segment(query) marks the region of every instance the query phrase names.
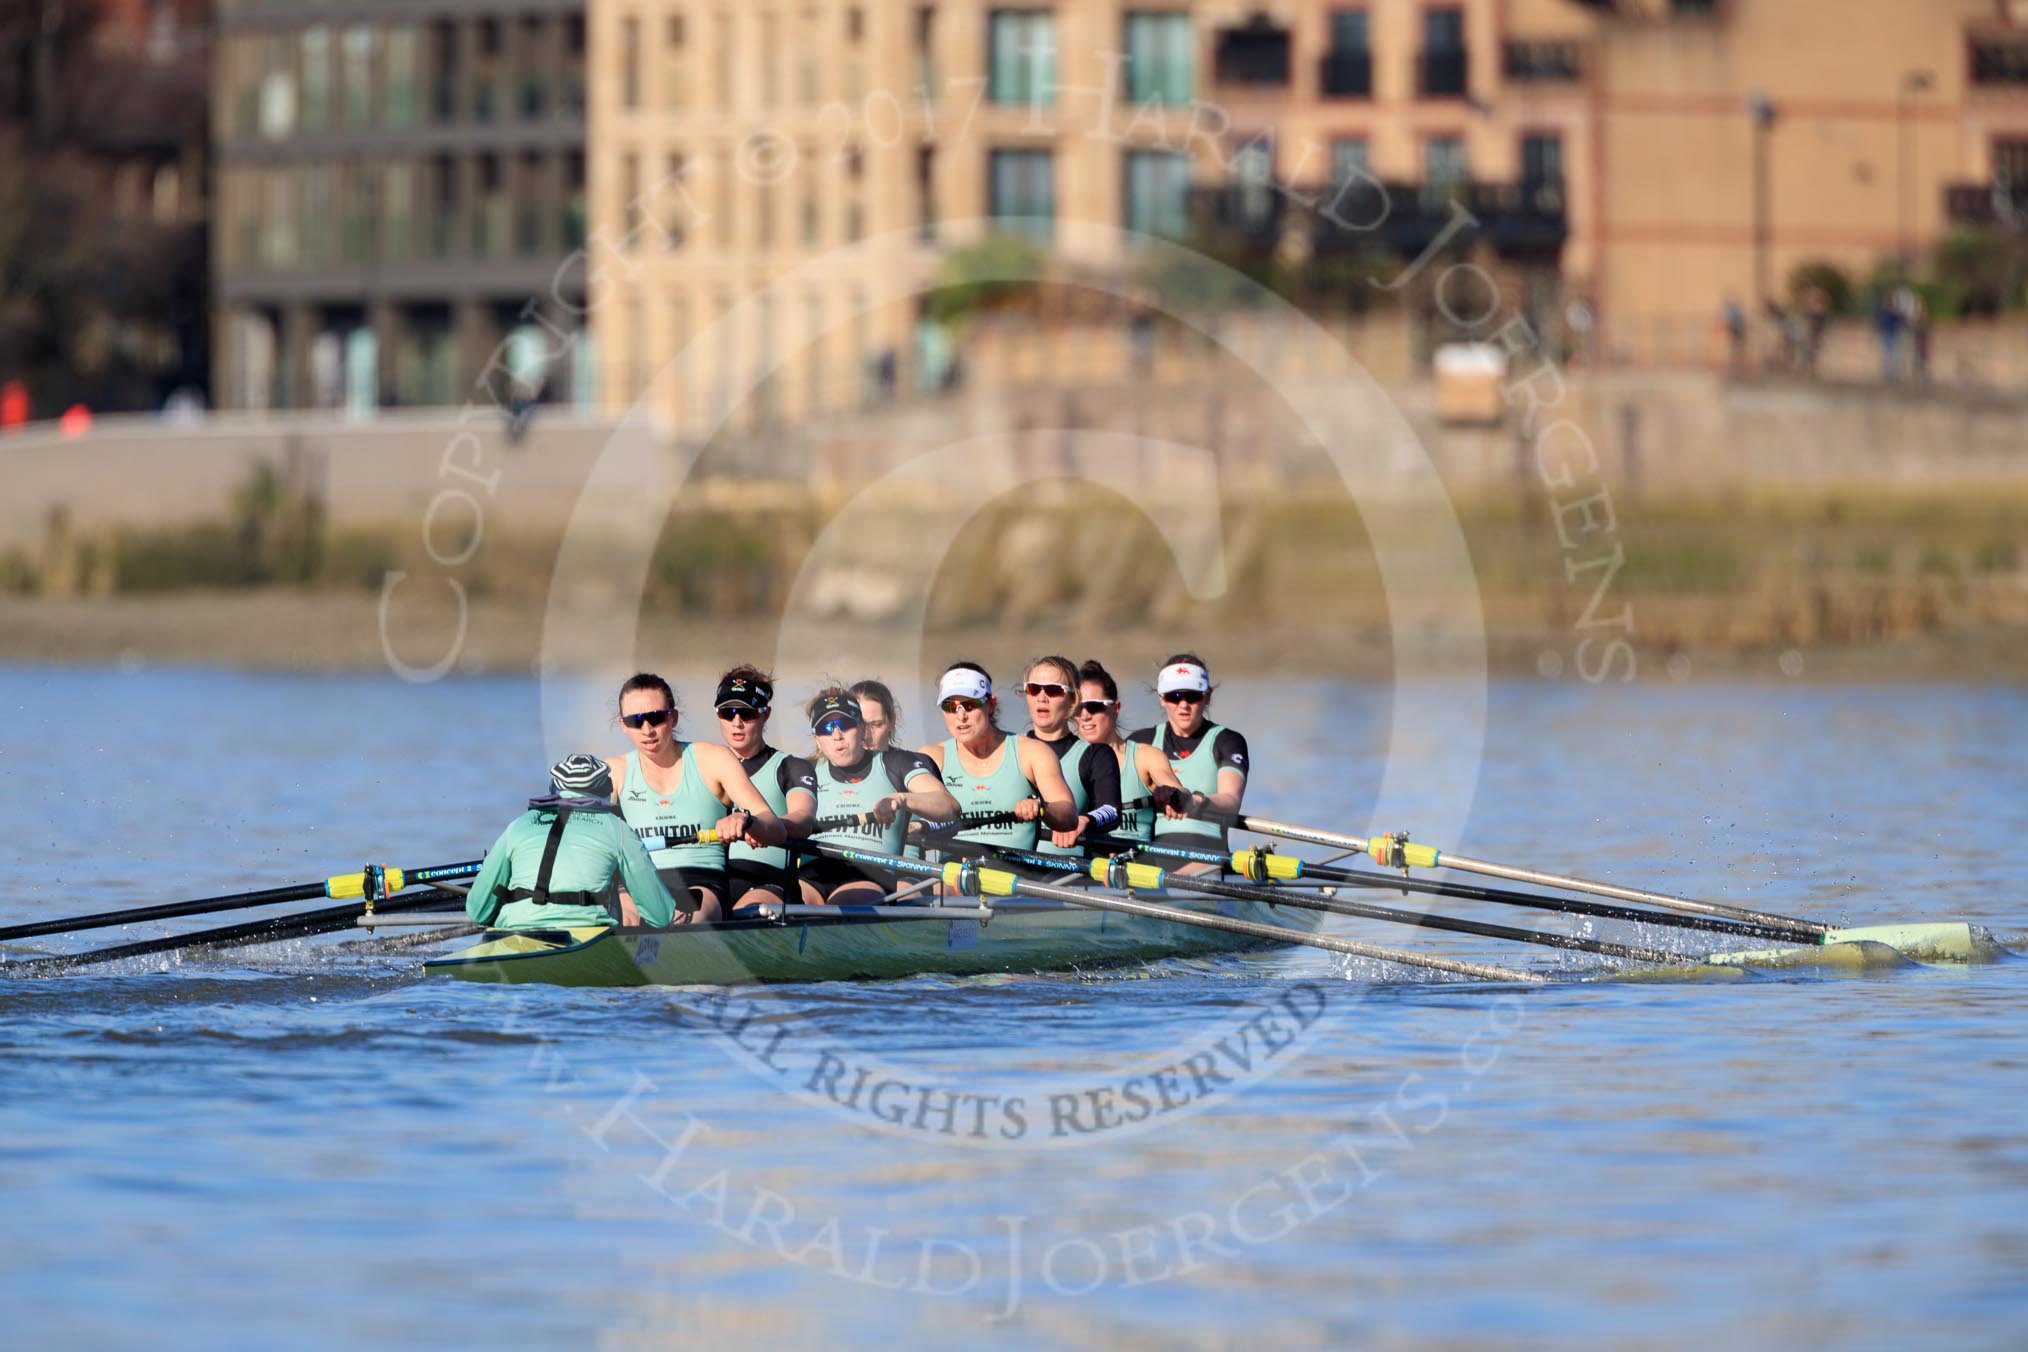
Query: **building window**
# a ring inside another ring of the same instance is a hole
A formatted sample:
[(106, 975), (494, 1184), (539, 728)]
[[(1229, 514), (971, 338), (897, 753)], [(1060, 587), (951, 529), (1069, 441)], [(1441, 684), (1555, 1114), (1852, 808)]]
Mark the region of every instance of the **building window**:
[(1286, 87), (1290, 76), (1290, 36), (1287, 29), (1279, 26), (1264, 13), (1255, 13), (1243, 27), (1222, 29), (1217, 34), (1214, 52), (1215, 79), (1221, 84), (1269, 87)]
[(1503, 48), (1503, 72), (1507, 80), (1517, 83), (1567, 83), (1577, 81), (1581, 75), (1580, 45), (1570, 40), (1508, 41)]
[(1166, 104), (1187, 104), (1192, 96), (1192, 65), (1193, 43), (1189, 13), (1178, 11), (1129, 11), (1124, 19), (1129, 97), (1137, 106), (1151, 101)]
[(1424, 11), (1424, 28), (1419, 87), (1425, 97), (1460, 97), (1465, 94), (1468, 72), (1463, 23), (1463, 11), (1455, 8), (1433, 8)]
[(297, 113), (297, 91), (289, 45), (286, 40), (277, 38), (270, 43), (267, 50), (267, 70), (262, 80), (259, 98), (259, 130), (263, 139), (274, 140), (285, 139), (293, 132)]
[(989, 216), (1000, 230), (1044, 241), (1052, 237), (1054, 212), (1053, 157), (1051, 151), (1030, 149), (997, 149), (989, 152)]
[(519, 27), (519, 84), (518, 104), (520, 117), (525, 121), (539, 120), (544, 114), (548, 93), (540, 55), (547, 46), (547, 28), (544, 20), (538, 17), (523, 17)]
[(480, 258), (498, 258), (508, 255), (511, 235), (511, 202), (505, 187), (502, 159), (497, 152), (485, 152), (477, 158), (478, 208), (473, 218), (473, 253)]
[(1671, 10), (1674, 15), (1682, 17), (1711, 17), (1717, 13), (1717, 0), (1671, 0)]
[(460, 209), (460, 190), (456, 163), (448, 154), (433, 157), (431, 173), (431, 213), (429, 217), (426, 244), (428, 255), (439, 260), (451, 256), (454, 236), (454, 225)]
[(760, 17), (759, 59), (761, 80), (761, 103), (764, 108), (773, 109), (779, 103), (778, 74), (780, 60), (778, 19), (774, 11), (764, 11)]
[(472, 117), (482, 123), (491, 123), (502, 115), (502, 46), (501, 25), (497, 19), (484, 19), (478, 23), (477, 55), (472, 88)]
[(542, 249), (543, 214), (539, 205), (546, 197), (542, 161), (535, 152), (523, 152), (519, 160), (514, 188), (515, 250), (523, 257), (537, 255)]
[(328, 267), (332, 262), (332, 226), (336, 204), (332, 181), (333, 171), (328, 165), (314, 165), (306, 170), (302, 221), (303, 263), (310, 267)]
[(404, 128), (412, 126), (416, 119), (416, 29), (411, 25), (396, 25), (388, 31), (385, 46), (386, 75), (385, 120), (389, 128)]
[(298, 207), (295, 197), (295, 183), (291, 170), (269, 170), (264, 176), (261, 218), (262, 240), (262, 260), (269, 268), (285, 268), (294, 266), (298, 262), (296, 226)]
[(301, 118), (304, 130), (312, 133), (324, 131), (328, 121), (330, 94), (330, 31), (324, 24), (314, 24), (305, 29), (300, 37), (303, 88)]
[(1330, 14), (1330, 48), (1322, 59), (1320, 69), (1320, 91), (1328, 97), (1370, 97), (1372, 61), (1369, 43), (1368, 14), (1365, 9), (1339, 9)]
[(935, 9), (929, 5), (918, 5), (915, 12), (914, 35), (916, 54), (916, 88), (925, 97), (932, 97), (937, 85), (934, 45)]
[(373, 59), (377, 36), (376, 31), (368, 25), (356, 24), (348, 27), (343, 34), (344, 96), (344, 123), (350, 129), (366, 128), (371, 121)]
[(2028, 87), (2028, 38), (1994, 34), (1973, 36), (1970, 40), (1970, 76), (1973, 85)]
[(622, 21), (621, 48), (621, 73), (620, 106), (629, 111), (638, 109), (640, 102), (640, 23), (637, 17), (628, 17)]
[(457, 117), (456, 90), (458, 79), (459, 57), (456, 28), (448, 21), (436, 21), (430, 25), (430, 91), (432, 120), (441, 123), (453, 121)]
[(622, 156), (620, 190), (622, 195), (621, 214), (623, 231), (621, 243), (623, 249), (630, 253), (638, 247), (643, 220), (639, 157), (631, 152)]
[(824, 301), (819, 294), (811, 294), (806, 299), (805, 344), (802, 356), (806, 382), (805, 413), (821, 412), (824, 405), (824, 352), (825, 342)]
[(819, 43), (821, 30), (818, 12), (812, 8), (805, 8), (798, 26), (801, 38), (798, 55), (798, 99), (803, 107), (815, 107), (819, 101), (818, 55), (815, 49)]
[(413, 254), (412, 228), (414, 207), (413, 166), (406, 162), (388, 164), (383, 171), (382, 204), (382, 235), (381, 256), (391, 263), (407, 262)]
[(918, 202), (918, 238), (925, 243), (936, 240), (938, 226), (934, 183), (935, 175), (935, 148), (929, 144), (917, 148), (915, 173)]
[(1561, 152), (1563, 143), (1560, 135), (1550, 133), (1527, 134), (1521, 140), (1521, 175), (1523, 183), (1531, 185), (1560, 182), (1563, 176)]
[(1273, 218), (1276, 208), (1274, 196), (1274, 149), (1271, 135), (1264, 133), (1243, 141), (1236, 149), (1232, 161), (1233, 178), (1239, 193), (1239, 213), (1242, 223), (1249, 228), (1261, 228)]
[(731, 153), (721, 150), (716, 157), (714, 180), (716, 192), (717, 244), (722, 249), (731, 249), (735, 243), (734, 220), (735, 196), (737, 187)]
[(1175, 238), (1188, 233), (1187, 205), (1190, 180), (1190, 159), (1185, 153), (1129, 150), (1125, 157), (1124, 224), (1129, 231), (1156, 236)]
[(721, 10), (714, 17), (714, 30), (711, 54), (715, 101), (720, 108), (732, 107), (733, 83), (733, 32), (731, 16)]
[(567, 250), (575, 250), (582, 247), (586, 237), (586, 173), (585, 158), (582, 151), (573, 150), (566, 153), (566, 190), (562, 216), (562, 245)]
[(1332, 185), (1337, 186), (1369, 179), (1369, 146), (1364, 137), (1335, 138), (1330, 145), (1330, 174)]
[(645, 393), (648, 375), (648, 363), (645, 308), (637, 295), (627, 301), (628, 364), (627, 397), (630, 401), (638, 401)]
[(1056, 79), (1056, 51), (1053, 12), (1041, 10), (994, 10), (989, 17), (989, 98), (996, 103), (1050, 104), (1054, 99)]
[(683, 153), (677, 152), (669, 155), (666, 162), (667, 172), (667, 188), (675, 200), (675, 206), (664, 214), (663, 226), (666, 246), (671, 250), (680, 249), (687, 239), (689, 198), (683, 184), (687, 173), (687, 162)]
[(341, 206), (341, 233), (339, 245), (340, 258), (345, 264), (358, 264), (365, 262), (371, 254), (375, 219), (373, 198), (377, 189), (377, 168), (355, 163), (346, 167), (340, 176)]
[(1451, 201), (1466, 181), (1467, 175), (1464, 140), (1461, 136), (1431, 136), (1424, 141), (1424, 176), (1423, 199), (1427, 205), (1441, 206)]
[(2028, 138), (2000, 137), (1993, 141), (1993, 180), (1996, 185), (2007, 190), (2018, 200), (2028, 191)]

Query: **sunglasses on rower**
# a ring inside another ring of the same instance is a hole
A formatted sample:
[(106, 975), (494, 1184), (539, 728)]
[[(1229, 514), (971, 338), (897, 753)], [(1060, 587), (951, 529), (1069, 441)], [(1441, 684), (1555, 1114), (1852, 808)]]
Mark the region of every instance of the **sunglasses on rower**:
[(1194, 705), (1202, 702), (1206, 697), (1203, 692), (1191, 690), (1180, 690), (1161, 694), (1162, 702), (1174, 704)]
[(831, 735), (849, 731), (858, 725), (848, 720), (841, 718), (830, 718), (814, 729), (818, 735)]
[(761, 715), (749, 706), (732, 704), (718, 706), (716, 710), (717, 717), (722, 721), (739, 722), (757, 721)]
[(1059, 698), (1071, 693), (1069, 688), (1063, 684), (1051, 682), (1029, 682), (1023, 687), (1028, 696)]
[(1107, 713), (1116, 707), (1117, 701), (1100, 699), (1102, 700), (1087, 700), (1079, 702), (1076, 712), (1081, 715), (1090, 716), (1099, 716)]
[(939, 707), (944, 713), (953, 714), (980, 710), (983, 706), (983, 701), (969, 697), (951, 696), (940, 702)]
[(672, 708), (620, 715), (620, 721), (627, 729), (638, 729), (644, 726), (658, 727), (671, 720), (676, 710)]

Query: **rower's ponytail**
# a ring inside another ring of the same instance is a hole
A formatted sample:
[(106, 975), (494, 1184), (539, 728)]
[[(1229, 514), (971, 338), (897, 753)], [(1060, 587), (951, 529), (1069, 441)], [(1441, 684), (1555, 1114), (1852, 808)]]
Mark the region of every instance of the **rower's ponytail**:
[(1085, 661), (1077, 672), (1078, 685), (1089, 683), (1100, 685), (1107, 699), (1116, 702), (1120, 699), (1116, 680), (1099, 661), (1093, 659)]

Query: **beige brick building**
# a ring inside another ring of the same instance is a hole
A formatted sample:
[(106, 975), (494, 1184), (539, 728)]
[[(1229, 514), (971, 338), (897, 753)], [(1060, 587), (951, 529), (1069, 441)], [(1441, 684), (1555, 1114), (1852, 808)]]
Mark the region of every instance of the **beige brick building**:
[(1130, 276), (1136, 232), (1212, 239), (1295, 263), (1345, 254), (1412, 259), (1466, 209), (1474, 238), (1529, 279), (1523, 309), (1562, 297), (1588, 299), (1608, 336), (1662, 323), (1704, 324), (1727, 295), (1748, 303), (1805, 259), (1828, 258), (1862, 274), (1883, 258), (1924, 251), (1953, 221), (2007, 220), (2028, 179), (2028, 6), (2014, 0), (1079, 0), (981, 3), (976, 0), (593, 0), (588, 9), (590, 250), (599, 401), (612, 409), (642, 405), (673, 429), (702, 434), (724, 416), (798, 417), (846, 406), (933, 372), (938, 359), (913, 303), (867, 304), (884, 287), (925, 288), (951, 249), (997, 229), (1033, 237), (1084, 270)]

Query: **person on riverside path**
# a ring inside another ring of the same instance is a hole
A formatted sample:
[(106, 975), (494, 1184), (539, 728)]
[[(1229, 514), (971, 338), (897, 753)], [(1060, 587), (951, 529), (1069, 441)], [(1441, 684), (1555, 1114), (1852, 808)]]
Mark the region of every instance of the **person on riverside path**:
[(958, 803), (962, 819), (974, 822), (1010, 814), (1016, 820), (976, 826), (957, 832), (956, 841), (1032, 850), (1037, 842), (1037, 823), (1053, 831), (1075, 831), (1078, 817), (1056, 754), (1034, 738), (1012, 738), (997, 726), (997, 701), (988, 672), (976, 663), (959, 662), (946, 669), (939, 682), (938, 701), (950, 737), (920, 749), (938, 766), (944, 785)]
[[(1129, 740), (1151, 746), (1167, 755), (1176, 777), (1191, 797), (1191, 815), (1183, 820), (1167, 817), (1154, 823), (1155, 843), (1226, 851), (1226, 828), (1198, 818), (1204, 811), (1239, 813), (1250, 767), (1247, 742), (1239, 732), (1212, 722), (1209, 716), (1214, 688), (1204, 661), (1193, 653), (1183, 652), (1170, 657), (1159, 670), (1155, 686), (1166, 715), (1163, 724), (1134, 732)], [(1188, 870), (1209, 869), (1212, 865), (1191, 865)]]
[[(959, 805), (939, 780), (937, 766), (921, 754), (895, 748), (875, 751), (864, 743), (862, 706), (846, 690), (833, 686), (819, 693), (806, 708), (821, 757), (816, 770), (816, 819), (822, 823), (849, 817), (865, 817), (858, 825), (832, 827), (809, 836), (813, 842), (899, 855), (910, 814), (948, 821), (959, 816)], [(894, 886), (893, 876), (878, 868), (825, 857), (805, 864), (797, 871), (803, 898), (807, 903), (870, 904), (879, 903)]]
[[(816, 785), (810, 760), (774, 748), (765, 741), (774, 690), (771, 675), (750, 664), (739, 665), (724, 673), (719, 682), (714, 703), (723, 742), (739, 759), (741, 768), (790, 833), (804, 833), (814, 819)], [(781, 846), (758, 848), (739, 841), (727, 847), (727, 874), (735, 909), (774, 900), (788, 901), (795, 886), (791, 852)]]
[(1084, 835), (1110, 833), (1120, 823), (1122, 784), (1119, 760), (1078, 737), (1070, 723), (1078, 697), (1078, 674), (1075, 665), (1062, 656), (1042, 656), (1029, 662), (1022, 687), (1033, 727), (1022, 738), (1036, 741), (1056, 754), (1079, 819), (1071, 831), (1055, 831), (1037, 846), (1038, 852), (1082, 859), (1077, 843)]
[(644, 837), (713, 830), (719, 843), (664, 844), (651, 853), (663, 881), (678, 899), (679, 923), (715, 921), (724, 918), (731, 888), (727, 875), (727, 843), (739, 841), (758, 847), (783, 846), (787, 832), (729, 748), (713, 744), (677, 742), (674, 735), (680, 716), (671, 687), (658, 675), (641, 672), (621, 686), (618, 719), (635, 745), (624, 757), (609, 758), (616, 802), (626, 822)]
[(676, 905), (637, 834), (619, 817), (611, 802), (612, 782), (607, 764), (597, 756), (579, 754), (559, 762), (551, 771), (551, 795), (530, 799), (527, 810), (507, 827), (489, 850), (467, 896), (466, 913), (474, 923), (504, 930), (555, 929), (612, 925), (623, 918), (620, 884), (632, 900), (627, 922), (662, 927), (671, 923)]
[(1129, 741), (1118, 732), (1123, 710), (1116, 679), (1096, 660), (1087, 660), (1078, 671), (1079, 697), (1074, 716), (1078, 735), (1098, 753), (1100, 748), (1113, 752), (1118, 769), (1120, 788), (1120, 823), (1111, 834), (1144, 843), (1151, 842), (1157, 816), (1176, 821), (1188, 817), (1192, 801), (1176, 775), (1167, 755), (1152, 745)]

